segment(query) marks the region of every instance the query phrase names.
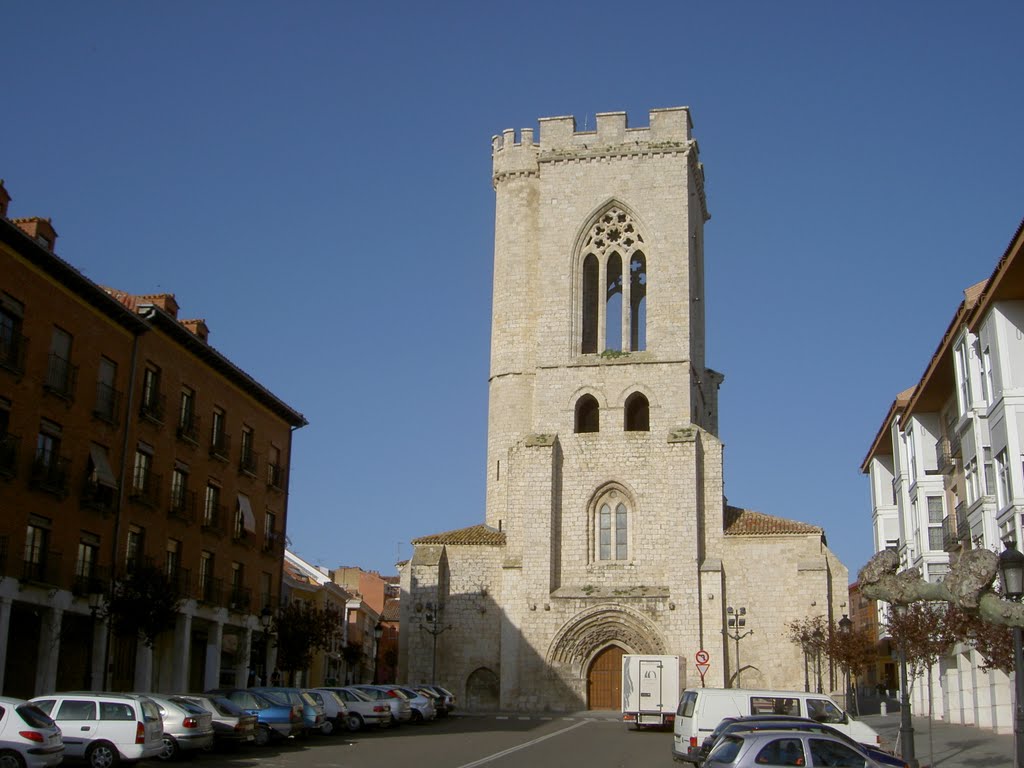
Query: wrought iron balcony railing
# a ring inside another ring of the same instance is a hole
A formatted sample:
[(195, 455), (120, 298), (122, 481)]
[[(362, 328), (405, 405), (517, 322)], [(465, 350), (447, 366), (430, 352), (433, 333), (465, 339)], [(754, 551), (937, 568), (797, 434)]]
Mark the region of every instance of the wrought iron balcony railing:
[(50, 353), (49, 358), (46, 378), (44, 382), (44, 389), (48, 392), (65, 399), (72, 400), (77, 379), (78, 367), (55, 353)]
[(96, 400), (93, 411), (94, 416), (113, 425), (118, 425), (120, 421), (120, 412), (123, 394), (109, 385), (99, 382), (97, 385)]
[(28, 339), (17, 330), (10, 330), (0, 334), (0, 367), (8, 370), (20, 376), (25, 370), (24, 362)]
[(201, 576), (198, 582), (195, 597), (199, 600), (206, 603), (216, 605), (222, 604), (224, 591), (223, 580), (218, 578)]
[(62, 497), (67, 495), (68, 489), (68, 480), (70, 461), (67, 457), (58, 456), (53, 454), (48, 454), (34, 458), (30, 478), (30, 486)]
[(76, 573), (73, 580), (71, 590), (73, 594), (80, 597), (91, 594), (108, 594), (110, 590), (110, 568), (94, 565), (85, 573)]
[(0, 476), (9, 477), (15, 476), (17, 472), (17, 459), (20, 442), (20, 436), (15, 435), (8, 433), (0, 434)]
[(955, 460), (952, 455), (950, 442), (947, 437), (942, 437), (936, 443), (936, 465), (940, 473), (945, 474), (949, 474), (955, 470), (956, 464)]
[(283, 537), (278, 531), (269, 531), (264, 534), (262, 546), (262, 551), (266, 553), (277, 553), (282, 545)]
[(159, 502), (159, 491), (163, 477), (151, 471), (140, 471), (136, 470), (133, 474), (132, 483), (129, 493), (129, 498), (133, 501), (146, 506), (153, 507), (157, 506)]
[(21, 576), (22, 580), (51, 586), (60, 586), (61, 553), (53, 551), (40, 551), (34, 553), (31, 557), (24, 559)]
[(212, 533), (218, 535), (223, 535), (224, 529), (225, 509), (223, 505), (216, 505), (211, 508), (205, 508), (201, 523), (202, 531)]
[(210, 455), (221, 460), (227, 461), (229, 456), (231, 439), (229, 434), (223, 431), (211, 434), (210, 451)]
[(970, 528), (968, 523), (967, 510), (967, 506), (965, 502), (961, 502), (955, 506), (955, 512), (957, 537), (962, 540), (970, 536)]
[(140, 402), (139, 416), (143, 418), (160, 425), (164, 423), (166, 411), (166, 395), (158, 392), (152, 392)]
[(239, 460), (239, 471), (243, 473), (248, 474), (255, 477), (258, 469), (259, 453), (249, 448), (242, 450)]
[(196, 492), (189, 490), (180, 490), (174, 493), (172, 490), (168, 512), (169, 517), (189, 522), (194, 522), (196, 515)]
[(267, 463), (267, 486), (271, 488), (279, 491), (284, 489), (286, 476), (285, 470), (283, 466), (279, 464), (275, 464)]
[(166, 574), (171, 586), (179, 596), (184, 597), (191, 596), (192, 592), (192, 585), (191, 570), (178, 567), (167, 569)]
[(83, 485), (80, 503), (82, 508), (100, 512), (105, 515), (114, 513), (116, 505), (116, 493), (115, 489), (102, 484), (91, 478), (86, 478)]
[(193, 445), (198, 445), (200, 433), (200, 419), (198, 415), (194, 413), (187, 413), (182, 415), (176, 431), (177, 437), (182, 440)]
[(250, 588), (238, 586), (233, 586), (230, 591), (228, 608), (232, 610), (243, 612), (250, 612), (252, 600)]

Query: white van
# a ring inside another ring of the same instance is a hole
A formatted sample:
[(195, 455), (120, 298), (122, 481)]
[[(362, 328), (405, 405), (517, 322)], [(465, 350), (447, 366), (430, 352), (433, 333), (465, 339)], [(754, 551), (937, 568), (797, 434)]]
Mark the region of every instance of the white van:
[(62, 731), (66, 757), (85, 758), (92, 768), (109, 768), (121, 760), (134, 761), (157, 756), (164, 749), (161, 713), (156, 705), (150, 698), (133, 694), (74, 692), (51, 694), (35, 698), (31, 701), (58, 723)]
[(801, 691), (697, 688), (685, 690), (680, 698), (674, 724), (673, 759), (686, 761), (690, 754), (698, 751), (705, 737), (726, 717), (743, 717), (753, 715), (777, 715), (805, 717), (831, 726), (863, 744), (877, 746), (881, 743), (878, 733), (868, 725), (847, 714), (828, 695)]

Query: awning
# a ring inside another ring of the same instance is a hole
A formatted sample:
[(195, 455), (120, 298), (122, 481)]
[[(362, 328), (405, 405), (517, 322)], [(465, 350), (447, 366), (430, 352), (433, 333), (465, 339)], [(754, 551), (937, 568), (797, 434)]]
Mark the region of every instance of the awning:
[(90, 444), (90, 454), (93, 466), (93, 470), (95, 477), (97, 483), (108, 487), (112, 489), (117, 489), (117, 483), (108, 461), (106, 450), (100, 446), (95, 444)]
[(249, 498), (244, 493), (238, 493), (238, 509), (242, 512), (243, 518), (243, 528), (249, 532), (256, 533), (256, 523), (254, 514), (252, 510)]

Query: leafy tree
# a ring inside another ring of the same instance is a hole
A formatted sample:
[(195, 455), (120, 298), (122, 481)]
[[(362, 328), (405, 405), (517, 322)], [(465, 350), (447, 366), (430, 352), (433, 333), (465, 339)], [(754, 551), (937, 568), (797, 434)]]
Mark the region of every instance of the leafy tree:
[[(342, 650), (342, 656), (346, 664), (346, 668), (350, 672), (358, 668), (365, 655), (361, 644), (350, 641)], [(351, 680), (351, 682), (359, 682), (356, 680)]]
[(894, 610), (890, 611), (887, 627), (895, 647), (903, 652), (907, 666), (910, 685), (941, 658), (955, 642), (956, 638), (946, 620), (946, 609), (943, 604), (918, 602), (909, 604), (901, 611)]
[(139, 637), (148, 647), (153, 647), (158, 636), (175, 626), (182, 598), (177, 581), (168, 577), (164, 570), (152, 564), (140, 564), (115, 584), (111, 594), (97, 615), (102, 619), (110, 621), (113, 631), (123, 637)]
[(272, 630), (276, 635), (276, 645), (278, 649), (277, 664), (280, 670), (293, 673), (307, 669), (311, 664), (315, 650), (330, 650), (341, 625), (341, 612), (329, 607), (320, 608), (306, 601), (297, 601), (283, 606), (278, 612), (272, 624)]
[(976, 650), (983, 659), (982, 670), (998, 669), (1008, 674), (1014, 670), (1014, 650), (1012, 629), (1002, 625), (979, 620), (977, 616), (955, 605), (950, 605), (945, 618), (950, 631), (955, 638)]

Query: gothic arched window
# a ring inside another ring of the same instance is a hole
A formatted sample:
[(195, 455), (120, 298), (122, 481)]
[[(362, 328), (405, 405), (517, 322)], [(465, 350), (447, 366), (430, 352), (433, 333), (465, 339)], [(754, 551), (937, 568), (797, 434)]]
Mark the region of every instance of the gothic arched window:
[(600, 413), (598, 401), (591, 395), (584, 395), (576, 401), (575, 412), (575, 417), (574, 432), (579, 433), (594, 433), (599, 432), (599, 415)]
[(629, 503), (624, 493), (616, 489), (612, 489), (600, 497), (594, 509), (594, 541), (593, 558), (596, 563), (623, 561), (630, 560), (630, 514)]
[(626, 399), (624, 410), (624, 427), (625, 431), (649, 431), (649, 403), (646, 397), (641, 393), (635, 392)]
[[(590, 354), (608, 351), (639, 351), (646, 348), (647, 278), (646, 258), (642, 250), (644, 239), (632, 217), (618, 206), (612, 206), (600, 216), (583, 239), (582, 246), (583, 257), (578, 286), (581, 313), (580, 352)], [(603, 283), (605, 292), (602, 298), (599, 289)]]

